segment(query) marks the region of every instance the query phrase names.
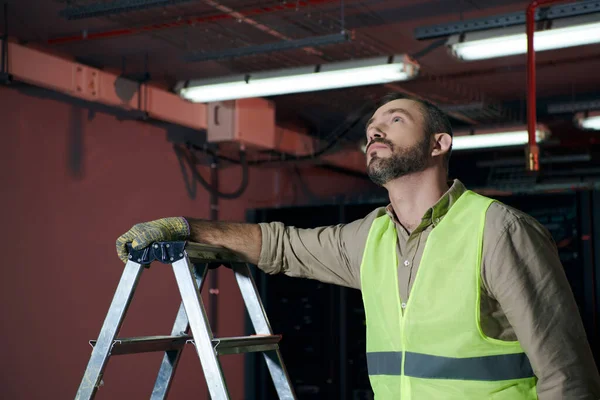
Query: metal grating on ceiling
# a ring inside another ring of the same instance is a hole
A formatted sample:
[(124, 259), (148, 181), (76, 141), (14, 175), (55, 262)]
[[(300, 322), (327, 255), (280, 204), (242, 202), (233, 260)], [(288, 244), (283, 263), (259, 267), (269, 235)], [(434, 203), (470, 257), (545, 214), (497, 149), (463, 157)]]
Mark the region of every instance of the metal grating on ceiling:
[[(127, 29), (138, 29), (154, 38), (166, 43), (181, 52), (182, 59), (191, 54), (206, 54), (227, 50), (234, 57), (221, 61), (229, 71), (241, 73), (260, 70), (281, 68), (346, 59), (357, 56), (371, 56), (372, 52), (366, 53), (353, 43), (345, 44), (339, 47), (327, 46), (327, 53), (316, 48), (314, 51), (296, 50), (269, 53), (265, 55), (238, 57), (235, 50), (268, 43), (275, 43), (287, 40), (302, 39), (342, 32), (342, 14), (338, 2), (324, 1), (314, 1), (320, 6), (312, 6), (310, 1), (303, 7), (276, 9), (283, 3), (278, 1), (273, 2), (225, 1), (217, 3), (210, 1), (196, 1), (171, 4), (167, 6), (141, 9), (118, 13), (103, 17)], [(236, 14), (222, 10), (236, 10), (253, 10), (247, 20), (233, 17), (211, 20), (211, 17)], [(79, 0), (70, 2), (70, 7), (94, 6), (97, 2)], [(194, 18), (205, 19), (202, 23), (177, 24), (177, 21), (186, 21)], [(258, 6), (267, 12), (256, 12)]]
[[(339, 1), (327, 0), (318, 0), (289, 2), (281, 1), (254, 2), (246, 1), (223, 1), (217, 2), (210, 0), (187, 2), (180, 0), (171, 0), (175, 3), (165, 6), (119, 12), (103, 17), (119, 24), (130, 35), (134, 33), (144, 33), (167, 39), (169, 43), (184, 51), (210, 51), (227, 49), (231, 47), (262, 44), (283, 35), (288, 39), (300, 39), (343, 32), (345, 13), (360, 11), (369, 15), (375, 15), (365, 3), (375, 3), (379, 1), (363, 2), (351, 1), (342, 8)], [(142, 0), (114, 0), (107, 2), (76, 0), (68, 0), (69, 9), (108, 3), (134, 2), (138, 3)], [(257, 29), (259, 24), (269, 29)], [(104, 32), (89, 32), (90, 36), (96, 34)], [(56, 0), (66, 4), (66, 0)], [(248, 17), (248, 23), (242, 21)]]
[[(238, 54), (236, 50), (262, 45), (341, 33), (349, 15), (355, 23), (372, 25), (389, 23), (384, 6), (386, 0), (346, 1), (342, 10), (340, 1), (326, 0), (292, 1), (222, 0), (168, 1), (166, 5), (158, 5), (157, 0), (151, 6), (127, 9), (100, 17), (118, 26), (167, 44), (171, 50), (169, 56), (178, 58), (180, 63), (192, 54), (207, 55), (227, 51), (232, 57), (191, 63), (189, 71), (201, 71), (200, 75), (208, 76), (213, 71), (229, 74), (238, 74), (385, 55), (402, 52), (364, 30), (353, 32), (353, 40), (342, 43), (269, 52), (262, 54)], [(375, 98), (392, 91), (402, 91), (416, 94), (447, 108), (449, 115), (465, 124), (500, 122), (513, 119), (503, 107), (479, 91), (440, 77), (426, 73), (424, 67), (421, 76), (414, 81), (376, 87), (355, 88), (274, 98), (279, 107), (300, 110), (310, 104), (319, 105), (323, 119), (327, 113), (344, 115), (359, 107), (367, 99)], [(94, 7), (104, 4), (139, 4), (143, 0), (110, 0), (106, 1), (76, 0), (55, 0), (67, 9)], [(479, 104), (479, 107), (451, 109), (460, 104)]]

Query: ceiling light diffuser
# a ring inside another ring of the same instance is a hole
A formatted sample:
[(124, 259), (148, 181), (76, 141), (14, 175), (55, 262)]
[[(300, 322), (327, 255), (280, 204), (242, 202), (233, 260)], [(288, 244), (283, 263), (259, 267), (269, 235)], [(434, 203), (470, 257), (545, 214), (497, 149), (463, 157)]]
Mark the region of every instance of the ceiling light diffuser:
[[(527, 38), (524, 25), (512, 28), (497, 29), (451, 36), (447, 43), (455, 57), (467, 61), (487, 59), (527, 53)], [(593, 19), (589, 16), (553, 21), (551, 29), (535, 32), (534, 37), (534, 48), (536, 52), (600, 43), (600, 23), (596, 14)]]
[[(524, 145), (528, 143), (528, 133), (526, 127), (519, 127), (481, 131), (476, 131), (472, 133), (468, 132), (459, 132), (455, 133), (452, 143), (452, 151), (506, 147)], [(549, 135), (549, 131), (544, 125), (539, 125), (536, 134), (537, 143), (545, 140)]]
[(575, 118), (578, 124), (582, 129), (595, 130), (600, 130), (600, 111), (590, 111), (586, 112), (578, 113)]
[(350, 61), (284, 70), (264, 72), (225, 78), (202, 80), (194, 80), (177, 83), (176, 90), (181, 96), (193, 102), (211, 102), (246, 98), (270, 96), (379, 84), (407, 80), (417, 76), (419, 68), (417, 63), (405, 55), (398, 55), (390, 57), (382, 57), (371, 59)]

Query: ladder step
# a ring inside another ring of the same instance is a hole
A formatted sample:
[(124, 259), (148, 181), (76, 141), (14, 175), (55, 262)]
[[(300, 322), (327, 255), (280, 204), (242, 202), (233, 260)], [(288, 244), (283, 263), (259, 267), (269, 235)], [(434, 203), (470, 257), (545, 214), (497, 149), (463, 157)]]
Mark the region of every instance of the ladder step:
[[(150, 352), (176, 350), (182, 348), (188, 340), (192, 340), (192, 335), (184, 335), (174, 336), (162, 335), (160, 336), (150, 336), (126, 338), (118, 338), (114, 340), (111, 352), (111, 355), (117, 355), (132, 354)], [(90, 340), (90, 344), (93, 348), (97, 341), (95, 340)]]
[[(188, 342), (193, 342), (193, 337), (190, 335), (183, 335), (175, 336), (163, 335), (161, 336), (150, 336), (126, 338), (118, 338), (114, 340), (110, 355), (120, 355), (162, 351), (179, 350)], [(278, 349), (278, 344), (281, 339), (281, 335), (254, 335), (252, 336), (246, 336), (222, 338), (216, 338), (212, 339), (212, 343), (217, 355), (235, 354), (273, 350)], [(90, 340), (90, 344), (93, 348), (97, 341), (95, 340)]]
[(281, 339), (281, 335), (254, 335), (250, 336), (233, 337), (223, 338), (214, 338), (212, 342), (217, 355), (234, 354), (265, 351), (278, 349), (278, 344)]

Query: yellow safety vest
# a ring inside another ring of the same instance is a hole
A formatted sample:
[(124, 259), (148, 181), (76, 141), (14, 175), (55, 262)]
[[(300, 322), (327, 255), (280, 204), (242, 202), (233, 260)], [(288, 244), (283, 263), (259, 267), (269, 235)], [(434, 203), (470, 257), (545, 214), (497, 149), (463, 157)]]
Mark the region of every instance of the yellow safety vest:
[(454, 204), (443, 219), (430, 233), (408, 302), (403, 311), (398, 286), (397, 233), (393, 221), (386, 215), (377, 218), (373, 223), (369, 233), (361, 267), (361, 285), (367, 325), (367, 360), (371, 384), (377, 400), (395, 399), (410, 400), (525, 400), (536, 399), (536, 379), (528, 359), (518, 341), (503, 341), (487, 337), (480, 328), (480, 300), (482, 245), (486, 211), (493, 200), (467, 190)]

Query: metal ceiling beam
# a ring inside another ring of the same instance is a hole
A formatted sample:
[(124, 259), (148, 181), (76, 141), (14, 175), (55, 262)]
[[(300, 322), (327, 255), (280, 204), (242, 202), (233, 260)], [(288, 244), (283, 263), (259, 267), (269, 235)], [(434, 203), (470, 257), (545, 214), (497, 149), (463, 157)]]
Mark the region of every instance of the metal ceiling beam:
[(560, 103), (556, 103), (548, 105), (547, 110), (549, 114), (574, 113), (584, 111), (600, 109), (600, 99), (595, 100), (581, 101), (575, 101)]
[[(89, 32), (85, 31), (77, 34), (52, 38), (47, 41), (48, 44), (60, 44), (88, 40), (113, 38), (146, 33), (151, 33), (157, 31), (196, 25), (204, 23), (213, 23), (225, 20), (235, 20), (231, 12), (223, 12), (218, 14), (198, 16), (193, 16), (157, 23), (147, 25), (128, 28), (119, 28), (106, 31), (96, 32)], [(271, 6), (257, 7), (250, 9), (246, 9), (236, 12), (242, 18), (249, 18), (261, 15), (268, 14), (290, 10), (297, 10), (302, 8), (319, 6), (338, 2), (340, 0), (300, 0), (285, 2)]]
[(220, 51), (208, 52), (197, 52), (186, 55), (184, 58), (187, 62), (197, 62), (233, 58), (266, 53), (309, 47), (315, 47), (343, 43), (350, 41), (352, 37), (346, 32), (342, 33), (311, 37), (294, 40), (287, 40), (259, 45), (228, 49)]
[[(526, 12), (515, 12), (482, 18), (459, 21), (416, 28), (414, 32), (415, 39), (420, 40), (439, 38), (451, 35), (504, 27), (519, 25), (524, 25), (526, 22)], [(584, 0), (573, 3), (542, 8), (536, 10), (535, 17), (536, 22), (583, 15), (600, 12), (600, 1), (596, 0)]]
[(166, 6), (195, 1), (196, 0), (114, 0), (109, 2), (98, 2), (86, 5), (81, 5), (69, 7), (60, 11), (59, 15), (69, 20), (74, 20), (98, 17), (112, 15), (127, 12)]
[[(552, 164), (582, 162), (588, 162), (592, 160), (592, 156), (587, 153), (582, 154), (572, 154), (540, 157), (540, 164)], [(514, 157), (512, 158), (506, 158), (491, 160), (488, 159), (476, 162), (477, 167), (491, 167), (522, 166), (523, 157)]]

